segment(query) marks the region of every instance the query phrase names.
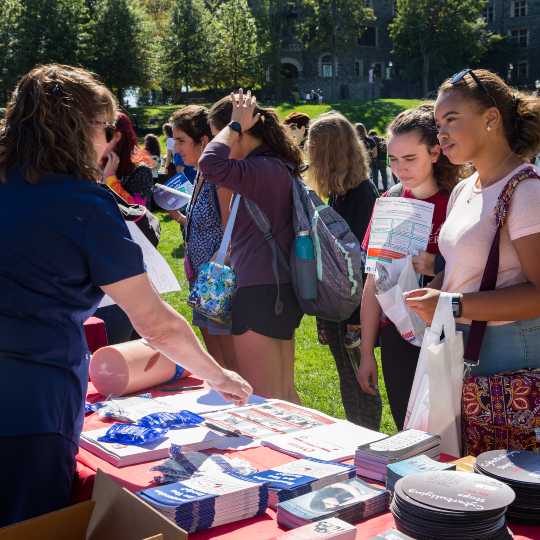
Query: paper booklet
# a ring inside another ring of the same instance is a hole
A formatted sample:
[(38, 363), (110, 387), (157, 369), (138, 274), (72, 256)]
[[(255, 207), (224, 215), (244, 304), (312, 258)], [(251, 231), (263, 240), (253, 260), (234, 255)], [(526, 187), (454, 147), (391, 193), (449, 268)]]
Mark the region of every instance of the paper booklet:
[(138, 494), (142, 499), (188, 532), (193, 532), (217, 526), (262, 514), (267, 509), (268, 491), (265, 484), (247, 479), (228, 472), (214, 473), (209, 476), (196, 476), (189, 479), (158, 487), (143, 490)]
[(443, 470), (456, 470), (456, 465), (452, 463), (444, 463), (434, 460), (423, 454), (421, 454), (404, 460), (391, 463), (387, 465), (387, 471), (386, 486), (389, 491), (393, 491), (396, 482), (401, 478), (408, 475), (423, 472), (427, 472)]
[(356, 473), (354, 465), (350, 465), (307, 458), (297, 460), (266, 470), (252, 473), (248, 476), (252, 479), (268, 483), (269, 493), (269, 506), (275, 510), (278, 503), (321, 488), (327, 485), (354, 477)]
[[(235, 404), (226, 400), (217, 392), (208, 388), (198, 390), (189, 390), (175, 394), (157, 397), (152, 397), (147, 394), (140, 396), (113, 398), (99, 403), (98, 416), (135, 423), (141, 418), (146, 415), (157, 412), (177, 412), (184, 410), (199, 414), (221, 410), (235, 408)], [(265, 398), (253, 394), (249, 400), (248, 404), (260, 404), (266, 402)]]
[[(365, 272), (373, 274), (379, 273), (384, 271), (390, 281), (395, 283), (402, 268), (402, 259), (408, 255), (416, 255), (421, 251), (426, 250), (431, 232), (434, 207), (433, 203), (402, 197), (383, 197), (376, 200), (372, 218)], [(382, 276), (378, 275), (378, 281), (382, 281)]]
[(83, 432), (80, 437), (80, 446), (86, 450), (117, 467), (121, 467), (148, 462), (168, 457), (171, 445), (180, 445), (184, 452), (205, 450), (211, 448), (232, 448), (239, 449), (251, 445), (252, 440), (246, 437), (228, 436), (214, 431), (204, 426), (199, 426), (186, 429), (169, 430), (165, 438), (143, 446), (127, 445), (116, 443), (101, 442), (97, 439), (106, 433), (109, 427)]
[(223, 471), (232, 472), (244, 476), (248, 476), (257, 472), (257, 469), (246, 460), (240, 457), (231, 457), (221, 454), (211, 454), (200, 452), (182, 452), (179, 447), (173, 445), (170, 450), (168, 459), (153, 466), (150, 470), (160, 473), (154, 477), (154, 481), (158, 484), (167, 484), (187, 479), (193, 476), (208, 475)]
[(271, 540), (356, 540), (356, 527), (338, 518), (329, 518), (297, 528), (275, 537)]
[(388, 462), (400, 460), (422, 453), (426, 450), (439, 447), (441, 439), (439, 435), (428, 433), (420, 430), (412, 429), (408, 429), (386, 438), (386, 440), (373, 443), (368, 443), (357, 449), (360, 453), (372, 456), (375, 459)]
[[(133, 241), (137, 243), (141, 248), (147, 273), (151, 282), (160, 294), (172, 292), (180, 291), (181, 287), (175, 275), (168, 264), (165, 259), (150, 242), (135, 223), (131, 221), (125, 221)], [(115, 304), (111, 297), (105, 295), (100, 303), (98, 307), (104, 307)]]
[(388, 493), (385, 489), (369, 485), (356, 477), (348, 480), (330, 485), (288, 501), (279, 504), (277, 514), (278, 523), (289, 529), (326, 518), (337, 517), (351, 523), (356, 523), (371, 516), (386, 511), (388, 504)]
[(307, 430), (317, 426), (325, 426), (335, 423), (336, 419), (317, 411), (279, 400), (268, 400), (260, 405), (241, 407), (204, 415), (207, 421), (227, 430), (239, 432), (256, 440), (277, 435)]
[(340, 420), (331, 425), (312, 428), (301, 432), (265, 438), (261, 441), (263, 445), (296, 457), (307, 457), (329, 461), (340, 461), (352, 458), (355, 454), (357, 447), (366, 444), (386, 438), (386, 434), (368, 429), (349, 422)]
[(411, 429), (402, 431), (383, 440), (359, 446), (355, 455), (355, 463), (358, 476), (364, 477), (379, 481), (386, 482), (388, 471), (387, 464), (404, 460), (408, 458), (422, 454), (430, 458), (438, 460), (440, 453), (440, 436), (417, 430)]

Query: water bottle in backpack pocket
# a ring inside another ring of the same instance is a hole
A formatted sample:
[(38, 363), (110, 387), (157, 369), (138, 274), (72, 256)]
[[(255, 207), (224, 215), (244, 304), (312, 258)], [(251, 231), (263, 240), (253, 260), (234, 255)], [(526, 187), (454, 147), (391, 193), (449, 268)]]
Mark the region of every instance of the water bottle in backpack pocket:
[(312, 239), (308, 230), (303, 230), (298, 232), (295, 238), (294, 245), (295, 255), (298, 261), (298, 263), (294, 269), (296, 273), (296, 280), (299, 286), (298, 287), (299, 296), (305, 300), (315, 300), (317, 297), (317, 272), (314, 248)]

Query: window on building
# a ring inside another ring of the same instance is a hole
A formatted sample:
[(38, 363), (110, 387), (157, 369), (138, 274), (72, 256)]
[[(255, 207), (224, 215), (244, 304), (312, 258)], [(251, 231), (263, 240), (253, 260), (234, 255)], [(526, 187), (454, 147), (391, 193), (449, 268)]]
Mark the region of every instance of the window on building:
[(528, 29), (514, 29), (510, 31), (511, 39), (513, 43), (519, 47), (526, 48), (528, 47), (529, 35)]
[(512, 0), (510, 6), (510, 17), (520, 17), (527, 16), (527, 0)]
[(518, 81), (524, 81), (528, 79), (528, 62), (526, 61), (520, 61), (517, 65), (517, 77)]
[(492, 1), (491, 1), (489, 2), (488, 2), (484, 9), (484, 18), (487, 23), (490, 23), (494, 21), (494, 5)]
[(363, 27), (361, 36), (358, 39), (358, 45), (362, 46), (371, 47), (377, 47), (377, 32), (376, 27), (372, 26), (366, 26), (368, 27)]
[(360, 60), (355, 60), (354, 65), (354, 75), (356, 78), (360, 78), (363, 77), (363, 62)]
[(377, 79), (382, 79), (383, 71), (383, 64), (381, 63), (375, 63), (373, 64), (374, 74), (374, 78)]
[(328, 55), (324, 55), (321, 59), (321, 76), (324, 78), (332, 78), (333, 76), (333, 70), (334, 68), (331, 55), (327, 54)]
[(373, 8), (373, 0), (364, 0), (364, 5), (369, 8)]
[(397, 13), (397, 0), (393, 0), (392, 3), (392, 14), (394, 17)]

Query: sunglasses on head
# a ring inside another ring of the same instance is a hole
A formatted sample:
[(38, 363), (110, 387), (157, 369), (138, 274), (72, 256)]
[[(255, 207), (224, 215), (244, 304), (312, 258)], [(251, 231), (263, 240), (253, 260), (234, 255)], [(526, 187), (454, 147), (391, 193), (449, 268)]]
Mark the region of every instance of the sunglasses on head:
[(98, 127), (103, 127), (105, 134), (106, 142), (108, 143), (112, 141), (116, 130), (116, 126), (113, 122), (113, 124), (103, 121), (92, 121), (92, 124)]
[(455, 85), (462, 81), (468, 75), (472, 76), (471, 77), (483, 93), (489, 98), (493, 105), (493, 106), (497, 108), (497, 104), (494, 98), (489, 92), (486, 87), (474, 72), (471, 68), (467, 68), (453, 75), (450, 79), (450, 84)]

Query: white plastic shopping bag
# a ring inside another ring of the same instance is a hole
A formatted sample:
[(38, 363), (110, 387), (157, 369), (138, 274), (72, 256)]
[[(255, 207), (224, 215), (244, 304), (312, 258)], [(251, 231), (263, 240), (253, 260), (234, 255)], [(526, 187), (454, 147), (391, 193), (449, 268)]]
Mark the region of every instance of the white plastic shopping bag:
[[(403, 298), (403, 294), (419, 287), (418, 277), (414, 269), (412, 262), (412, 256), (405, 257), (403, 268), (400, 273), (396, 284), (384, 292), (375, 295), (384, 313), (394, 324), (402, 337), (404, 339), (410, 343), (419, 347), (422, 343), (425, 327), (425, 323), (411, 310), (407, 306)], [(376, 277), (376, 282), (378, 286), (377, 275)]]
[(425, 332), (406, 414), (405, 429), (418, 429), (440, 435), (442, 439), (441, 444), (441, 451), (454, 456), (460, 456), (461, 442), (461, 398), (464, 369), (462, 332), (457, 332), (451, 304), (451, 294), (441, 293), (432, 324)]

